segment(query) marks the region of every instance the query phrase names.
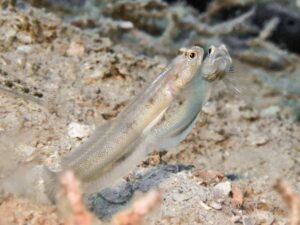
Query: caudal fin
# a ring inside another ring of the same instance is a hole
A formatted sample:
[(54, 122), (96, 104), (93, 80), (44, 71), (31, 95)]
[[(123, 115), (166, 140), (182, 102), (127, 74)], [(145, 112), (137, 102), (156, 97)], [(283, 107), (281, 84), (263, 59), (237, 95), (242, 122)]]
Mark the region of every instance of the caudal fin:
[(59, 185), (58, 174), (55, 172), (51, 171), (48, 167), (44, 167), (43, 176), (45, 193), (49, 199), (52, 203), (55, 203), (56, 199), (56, 196), (59, 190)]

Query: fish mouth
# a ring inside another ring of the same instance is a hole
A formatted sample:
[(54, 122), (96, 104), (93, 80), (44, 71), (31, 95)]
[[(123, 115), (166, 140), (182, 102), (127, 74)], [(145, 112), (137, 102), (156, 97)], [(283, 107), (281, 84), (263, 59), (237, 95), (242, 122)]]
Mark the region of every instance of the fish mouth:
[(215, 73), (210, 75), (210, 80), (208, 80), (212, 82), (216, 80), (221, 80), (226, 76), (226, 72), (223, 70), (221, 71), (219, 71)]
[(219, 76), (220, 78), (219, 73), (220, 72), (217, 72), (213, 73), (206, 73), (208, 74), (204, 73), (202, 76), (206, 81), (211, 82), (216, 81), (214, 80), (218, 79)]
[(219, 55), (221, 56), (216, 57), (213, 61), (213, 65), (214, 63), (217, 69), (215, 70), (219, 72), (221, 72), (219, 73), (226, 72), (232, 65), (232, 58), (229, 56)]
[(215, 60), (221, 60), (228, 61), (229, 65), (230, 64), (232, 63), (232, 59), (228, 54), (228, 53), (227, 53), (222, 52), (218, 53), (214, 56)]

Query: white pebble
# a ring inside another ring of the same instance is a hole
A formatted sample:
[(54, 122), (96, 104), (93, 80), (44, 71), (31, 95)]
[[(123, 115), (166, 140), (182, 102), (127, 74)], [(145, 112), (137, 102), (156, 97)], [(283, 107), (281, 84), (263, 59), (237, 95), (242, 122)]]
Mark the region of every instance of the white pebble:
[(68, 135), (72, 138), (78, 138), (83, 139), (81, 138), (88, 137), (90, 135), (91, 129), (89, 126), (81, 124), (75, 122), (71, 122), (68, 127)]
[(278, 114), (280, 111), (280, 107), (275, 105), (268, 107), (261, 111), (261, 113), (260, 113), (262, 117), (266, 116), (270, 116)]
[(20, 151), (26, 155), (27, 156), (31, 156), (36, 150), (36, 148), (31, 146), (26, 145), (22, 145), (18, 147), (19, 151)]
[(266, 135), (260, 134), (254, 134), (250, 136), (247, 138), (247, 142), (248, 141), (250, 145), (255, 146), (261, 146), (265, 144), (269, 141), (269, 139)]
[(222, 205), (221, 204), (216, 202), (212, 202), (210, 205), (213, 209), (220, 210), (222, 209)]
[(213, 190), (216, 197), (227, 197), (229, 194), (231, 190), (231, 182), (227, 181), (219, 183), (215, 186), (214, 186)]
[(209, 115), (213, 115), (216, 114), (217, 110), (217, 108), (216, 103), (212, 102), (208, 102), (202, 107), (202, 111), (205, 113)]
[(28, 45), (21, 45), (17, 47), (17, 50), (25, 53), (29, 53), (32, 52), (32, 47)]
[(71, 42), (69, 48), (67, 50), (67, 55), (72, 56), (83, 56), (85, 51), (85, 45), (84, 47), (83, 43), (79, 42), (73, 42), (75, 41)]

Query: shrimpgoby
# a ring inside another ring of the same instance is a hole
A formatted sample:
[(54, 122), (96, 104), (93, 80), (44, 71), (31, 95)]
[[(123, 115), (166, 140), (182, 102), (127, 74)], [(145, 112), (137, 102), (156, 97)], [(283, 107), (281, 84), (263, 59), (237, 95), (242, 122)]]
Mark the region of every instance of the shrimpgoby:
[[(62, 170), (73, 170), (78, 178), (82, 181), (84, 192), (91, 193), (111, 185), (119, 178), (125, 175), (139, 163), (145, 156), (147, 151), (139, 148), (144, 138), (148, 136), (149, 132), (159, 121), (172, 102), (191, 81), (197, 73), (199, 68), (202, 63), (204, 52), (201, 47), (195, 46), (194, 47), (181, 49), (180, 53), (158, 77), (119, 114), (117, 118), (112, 121), (97, 128), (93, 135), (84, 143), (76, 149), (68, 154), (61, 160)], [(53, 172), (45, 167), (44, 178), (44, 184), (46, 193), (51, 200), (54, 200), (58, 185), (57, 180), (58, 173)]]

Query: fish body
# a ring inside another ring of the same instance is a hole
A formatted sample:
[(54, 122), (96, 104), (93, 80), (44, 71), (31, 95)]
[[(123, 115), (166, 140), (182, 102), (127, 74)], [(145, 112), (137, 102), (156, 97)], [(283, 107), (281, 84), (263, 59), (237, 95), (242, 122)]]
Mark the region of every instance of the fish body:
[[(63, 170), (73, 170), (77, 176), (83, 183), (84, 188), (87, 193), (96, 191), (112, 184), (112, 182), (129, 172), (138, 162), (142, 160), (145, 152), (135, 152), (136, 148), (152, 127), (156, 125), (174, 99), (195, 76), (202, 62), (204, 52), (202, 48), (195, 46), (188, 49), (182, 49), (180, 53), (160, 75), (126, 108), (119, 115), (116, 119), (98, 128), (88, 141), (63, 158), (61, 163)], [(56, 174), (46, 169), (44, 181), (47, 194), (52, 200), (56, 191), (55, 180)]]

